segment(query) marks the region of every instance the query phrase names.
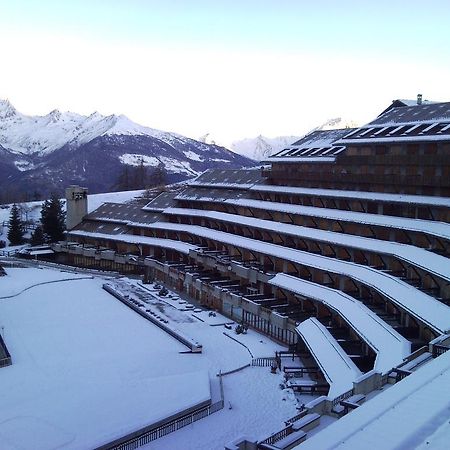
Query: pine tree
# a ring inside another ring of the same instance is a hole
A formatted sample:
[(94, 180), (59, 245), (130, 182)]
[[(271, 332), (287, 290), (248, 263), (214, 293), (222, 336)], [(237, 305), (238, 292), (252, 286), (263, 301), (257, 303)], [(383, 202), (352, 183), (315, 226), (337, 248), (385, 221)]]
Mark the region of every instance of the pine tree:
[(7, 237), (11, 245), (20, 245), (24, 243), (24, 231), (19, 209), (17, 205), (13, 204), (10, 215), (9, 224), (9, 228), (8, 232)]
[(31, 245), (34, 246), (40, 245), (44, 243), (44, 236), (43, 231), (41, 226), (37, 226), (33, 233), (32, 233), (30, 241)]
[(151, 185), (154, 186), (165, 186), (167, 181), (167, 172), (163, 163), (160, 163), (154, 170), (151, 176)]
[(52, 194), (50, 200), (45, 200), (42, 207), (41, 214), (41, 221), (44, 237), (47, 242), (55, 242), (64, 239), (65, 223), (65, 218), (66, 214), (63, 209), (63, 202), (59, 200), (56, 194)]
[(121, 172), (119, 176), (116, 184), (113, 188), (120, 190), (130, 190), (131, 178), (128, 165), (124, 165)]

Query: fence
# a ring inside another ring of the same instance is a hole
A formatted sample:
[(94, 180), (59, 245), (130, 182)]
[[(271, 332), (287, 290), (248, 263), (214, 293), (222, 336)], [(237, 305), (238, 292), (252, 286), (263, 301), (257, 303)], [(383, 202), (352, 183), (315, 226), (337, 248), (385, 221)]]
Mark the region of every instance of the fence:
[(278, 362), (277, 361), (275, 357), (259, 357), (261, 358), (256, 358), (252, 359), (252, 366), (263, 367), (268, 367), (272, 366), (274, 362)]
[(435, 358), (441, 355), (450, 349), (450, 347), (445, 346), (437, 344), (436, 344), (434, 345), (433, 346), (433, 351), (432, 355), (434, 359)]
[(18, 250), (16, 249), (12, 250), (0, 250), (0, 256), (13, 256), (17, 254), (18, 252)]
[(350, 397), (354, 394), (354, 392), (353, 388), (348, 391), (335, 398), (332, 402), (332, 405), (333, 407), (339, 404), (341, 401), (346, 399)]
[(317, 375), (320, 371), (321, 370), (317, 367), (293, 367), (285, 366), (283, 369), (286, 378), (303, 378), (304, 374), (312, 374)]
[(247, 365), (244, 365), (235, 369), (226, 372), (222, 372), (219, 374), (216, 375), (218, 376), (223, 376), (233, 374), (243, 370), (246, 368), (250, 367), (250, 364), (245, 364)]
[(301, 409), (299, 413), (296, 415), (285, 421), (285, 425), (289, 425), (304, 417), (307, 413), (308, 415), (308, 409), (304, 406), (306, 405), (301, 405)]
[(287, 436), (292, 433), (292, 426), (291, 424), (279, 431), (273, 434), (264, 440), (260, 442), (259, 442), (258, 446), (260, 445), (269, 444), (267, 445), (272, 445), (278, 441), (279, 441)]
[(224, 408), (223, 386), (221, 376), (220, 378), (220, 387), (221, 399), (213, 404), (199, 408), (178, 418), (152, 428), (148, 429), (148, 427), (140, 431), (133, 433), (133, 437), (120, 439), (121, 442), (107, 444), (96, 449), (97, 450), (133, 450), (139, 447), (147, 444), (157, 439), (180, 429), (191, 424), (216, 412)]
[(11, 357), (1, 335), (0, 336), (0, 367), (3, 367), (8, 366), (12, 364)]

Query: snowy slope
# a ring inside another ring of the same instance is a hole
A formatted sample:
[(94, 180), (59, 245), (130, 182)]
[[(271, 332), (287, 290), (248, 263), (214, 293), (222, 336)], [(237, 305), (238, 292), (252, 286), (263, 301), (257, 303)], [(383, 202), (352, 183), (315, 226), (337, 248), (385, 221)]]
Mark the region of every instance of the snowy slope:
[(301, 137), (297, 136), (282, 136), (271, 138), (260, 135), (254, 138), (249, 138), (233, 142), (231, 145), (231, 149), (235, 152), (256, 160), (261, 160), (278, 151), (290, 145)]
[(137, 135), (154, 137), (170, 145), (176, 142), (188, 142), (189, 139), (177, 134), (162, 131), (139, 125), (123, 115), (114, 115), (104, 116), (97, 112), (85, 116), (70, 112), (62, 112), (55, 110), (44, 116), (30, 116), (24, 115), (17, 111), (9, 101), (0, 99), (0, 144), (4, 147), (15, 153), (28, 155), (36, 153), (40, 155), (48, 154), (68, 144), (74, 146), (84, 144), (100, 136), (123, 135)]
[(9, 101), (0, 99), (0, 202), (10, 202), (35, 192), (47, 195), (53, 192), (62, 192), (67, 185), (78, 184), (88, 187), (91, 192), (103, 192), (118, 188), (130, 188), (151, 185), (152, 180), (148, 178), (138, 186), (129, 182), (123, 183), (124, 172), (128, 165), (130, 179), (136, 174), (132, 169), (141, 165), (148, 167), (147, 177), (151, 177), (152, 171), (159, 166), (167, 172), (167, 182), (178, 182), (198, 175), (208, 169), (226, 166), (232, 168), (254, 165), (254, 162), (223, 147), (198, 141), (179, 135), (142, 126), (121, 115), (104, 116), (96, 112), (88, 116), (55, 110), (44, 116), (27, 116), (17, 111)]

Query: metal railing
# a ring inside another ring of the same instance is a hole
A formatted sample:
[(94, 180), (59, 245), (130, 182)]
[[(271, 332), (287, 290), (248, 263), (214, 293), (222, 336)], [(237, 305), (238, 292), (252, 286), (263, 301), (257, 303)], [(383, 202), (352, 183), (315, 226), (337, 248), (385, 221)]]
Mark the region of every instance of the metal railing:
[(259, 445), (257, 446), (266, 444), (271, 445), (283, 439), (287, 436), (292, 433), (292, 424), (289, 425), (276, 433), (275, 433), (270, 436), (257, 444)]
[(0, 367), (5, 367), (11, 365), (12, 363), (10, 354), (3, 339), (1, 335), (0, 336), (0, 350), (1, 350), (0, 354), (1, 354), (5, 355), (0, 359)]
[(261, 358), (256, 358), (252, 359), (252, 366), (263, 367), (271, 367), (274, 362), (277, 363), (277, 359), (274, 357), (259, 357)]
[(434, 359), (435, 358), (441, 355), (450, 349), (450, 347), (449, 347), (442, 345), (436, 344), (434, 345), (433, 346), (433, 351), (432, 355)]
[(292, 424), (293, 423), (302, 418), (306, 415), (308, 414), (308, 409), (303, 405), (302, 404), (300, 412), (296, 415), (285, 421), (286, 425)]
[(337, 405), (343, 400), (345, 400), (353, 395), (354, 391), (353, 388), (348, 391), (335, 398), (332, 402), (332, 405), (333, 407)]
[(147, 428), (137, 432), (133, 433), (133, 437), (128, 439), (122, 438), (123, 442), (107, 444), (96, 449), (99, 450), (133, 450), (139, 447), (147, 444), (157, 439), (167, 435), (210, 415), (224, 408), (223, 386), (221, 376), (220, 379), (220, 389), (221, 399), (213, 404), (203, 407), (168, 422), (149, 429)]

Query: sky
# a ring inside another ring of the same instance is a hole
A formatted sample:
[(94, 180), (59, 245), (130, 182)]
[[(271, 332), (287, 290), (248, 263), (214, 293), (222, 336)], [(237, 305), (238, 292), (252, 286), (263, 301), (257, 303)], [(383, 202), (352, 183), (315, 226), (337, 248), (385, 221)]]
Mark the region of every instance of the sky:
[(89, 0), (54, 1), (50, 0), (0, 0), (0, 98), (7, 98), (21, 113), (44, 115), (55, 108), (87, 115), (95, 111), (105, 114), (124, 114), (139, 124), (198, 138), (208, 133), (218, 143), (229, 146), (232, 141), (261, 134), (266, 136), (301, 135), (330, 119), (338, 117), (360, 124), (370, 121), (397, 98), (415, 98), (418, 93), (431, 100), (450, 101), (450, 0), (405, 1), (259, 0)]

